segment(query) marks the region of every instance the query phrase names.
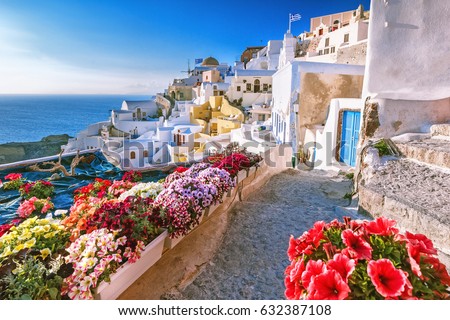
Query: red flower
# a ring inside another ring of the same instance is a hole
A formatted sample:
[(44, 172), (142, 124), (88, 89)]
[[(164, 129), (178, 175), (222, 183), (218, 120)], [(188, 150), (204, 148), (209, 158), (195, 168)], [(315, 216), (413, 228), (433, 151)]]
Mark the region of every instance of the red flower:
[(327, 268), (330, 270), (334, 270), (339, 273), (344, 280), (348, 280), (348, 278), (352, 273), (355, 269), (356, 262), (353, 259), (349, 259), (346, 255), (342, 254), (335, 254), (333, 258), (333, 260), (329, 260), (327, 264)]
[(306, 266), (306, 268), (302, 275), (302, 283), (305, 288), (308, 288), (310, 284), (314, 277), (321, 274), (326, 271), (326, 266), (322, 260), (316, 260), (318, 261), (313, 260), (309, 260)]
[(424, 263), (431, 264), (436, 274), (444, 285), (449, 286), (450, 286), (450, 277), (447, 271), (446, 266), (439, 261), (440, 260), (434, 257), (426, 256), (424, 258)]
[(373, 234), (383, 236), (388, 236), (398, 234), (399, 230), (393, 227), (396, 225), (396, 221), (382, 217), (378, 217), (375, 221), (371, 221), (366, 224), (366, 230), (371, 234)]
[(349, 286), (335, 270), (329, 270), (313, 278), (308, 288), (309, 293), (306, 299), (317, 300), (342, 300), (348, 297), (350, 290)]
[(6, 174), (5, 179), (10, 180), (15, 180), (20, 179), (22, 178), (22, 174), (18, 173), (11, 173), (7, 175)]
[(357, 235), (351, 230), (347, 229), (342, 232), (342, 239), (344, 243), (347, 247), (342, 252), (349, 255), (349, 257), (356, 259), (365, 259), (370, 260), (372, 256), (372, 249), (369, 243), (364, 240), (361, 236)]
[(432, 241), (422, 234), (413, 234), (407, 231), (406, 230), (405, 235), (408, 242), (408, 243), (421, 253), (434, 255), (437, 254), (437, 250), (434, 247)]
[(420, 268), (420, 262), (421, 256), (433, 255), (437, 254), (437, 250), (434, 247), (432, 241), (428, 239), (425, 235), (421, 234), (413, 234), (407, 231), (405, 233), (405, 237), (402, 237), (402, 239), (407, 241), (406, 247), (408, 252), (409, 260), (413, 273), (419, 277), (419, 278), (424, 279)]
[(188, 170), (190, 168), (182, 167), (184, 166), (180, 166), (178, 167), (173, 171), (175, 172), (182, 173)]
[(368, 263), (367, 272), (373, 283), (378, 293), (379, 293), (384, 297), (395, 297), (400, 295), (403, 291), (406, 284), (406, 276), (402, 270), (396, 269), (392, 262), (388, 259), (380, 259), (378, 260), (373, 260)]
[(291, 265), (287, 267), (285, 272), (286, 276), (285, 279), (285, 284), (286, 288), (285, 293), (286, 298), (292, 300), (296, 300), (300, 299), (300, 298), (303, 293), (305, 289), (301, 283), (301, 276), (305, 268), (303, 258), (296, 261), (292, 261)]
[(312, 253), (314, 248), (310, 244), (305, 241), (302, 241), (302, 239), (297, 239), (292, 236), (290, 238), (287, 254), (290, 260), (290, 261), (294, 260), (303, 254), (307, 254), (308, 255)]

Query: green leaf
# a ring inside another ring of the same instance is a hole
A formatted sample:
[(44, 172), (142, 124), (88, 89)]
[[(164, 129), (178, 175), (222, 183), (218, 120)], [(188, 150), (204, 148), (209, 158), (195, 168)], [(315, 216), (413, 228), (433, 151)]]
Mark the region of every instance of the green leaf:
[(59, 297), (58, 296), (59, 291), (55, 288), (49, 288), (48, 291), (49, 294), (51, 299), (54, 300), (55, 300)]

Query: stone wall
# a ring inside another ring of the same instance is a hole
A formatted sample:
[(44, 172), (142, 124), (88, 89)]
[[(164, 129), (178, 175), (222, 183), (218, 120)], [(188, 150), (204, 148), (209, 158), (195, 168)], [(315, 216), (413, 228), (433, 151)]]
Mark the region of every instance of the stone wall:
[(367, 47), (367, 42), (363, 42), (347, 47), (340, 48), (337, 52), (337, 59), (336, 63), (341, 64), (348, 64), (365, 65), (366, 61)]
[(300, 127), (299, 138), (299, 142), (304, 140), (306, 128), (316, 125), (323, 125), (326, 120), (330, 100), (334, 98), (360, 98), (363, 84), (363, 76), (355, 75), (315, 73), (301, 73), (301, 82), (299, 120)]

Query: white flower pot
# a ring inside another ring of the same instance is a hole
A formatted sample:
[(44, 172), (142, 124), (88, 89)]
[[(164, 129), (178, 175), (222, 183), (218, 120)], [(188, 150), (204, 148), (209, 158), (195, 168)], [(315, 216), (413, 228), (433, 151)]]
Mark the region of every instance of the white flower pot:
[(248, 171), (245, 169), (241, 170), (240, 170), (237, 176), (237, 183), (242, 182), (248, 175)]
[(177, 245), (184, 239), (185, 235), (181, 235), (183, 236), (179, 236), (176, 238), (169, 238), (171, 237), (167, 236), (164, 243), (164, 249), (171, 249), (175, 247)]
[(162, 255), (165, 240), (169, 234), (165, 231), (147, 245), (141, 254), (141, 258), (134, 263), (124, 263), (110, 278), (111, 282), (101, 282), (96, 289), (94, 295), (95, 299), (100, 300), (114, 300), (123, 292), (146, 271), (159, 260)]

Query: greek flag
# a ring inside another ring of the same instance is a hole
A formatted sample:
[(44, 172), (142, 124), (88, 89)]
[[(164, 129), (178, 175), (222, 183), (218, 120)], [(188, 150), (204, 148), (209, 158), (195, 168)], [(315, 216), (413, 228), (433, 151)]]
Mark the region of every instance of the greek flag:
[(301, 19), (301, 15), (299, 14), (291, 14), (290, 17), (290, 22), (297, 21)]
[(199, 58), (195, 59), (195, 64), (198, 64), (203, 62), (203, 58)]

